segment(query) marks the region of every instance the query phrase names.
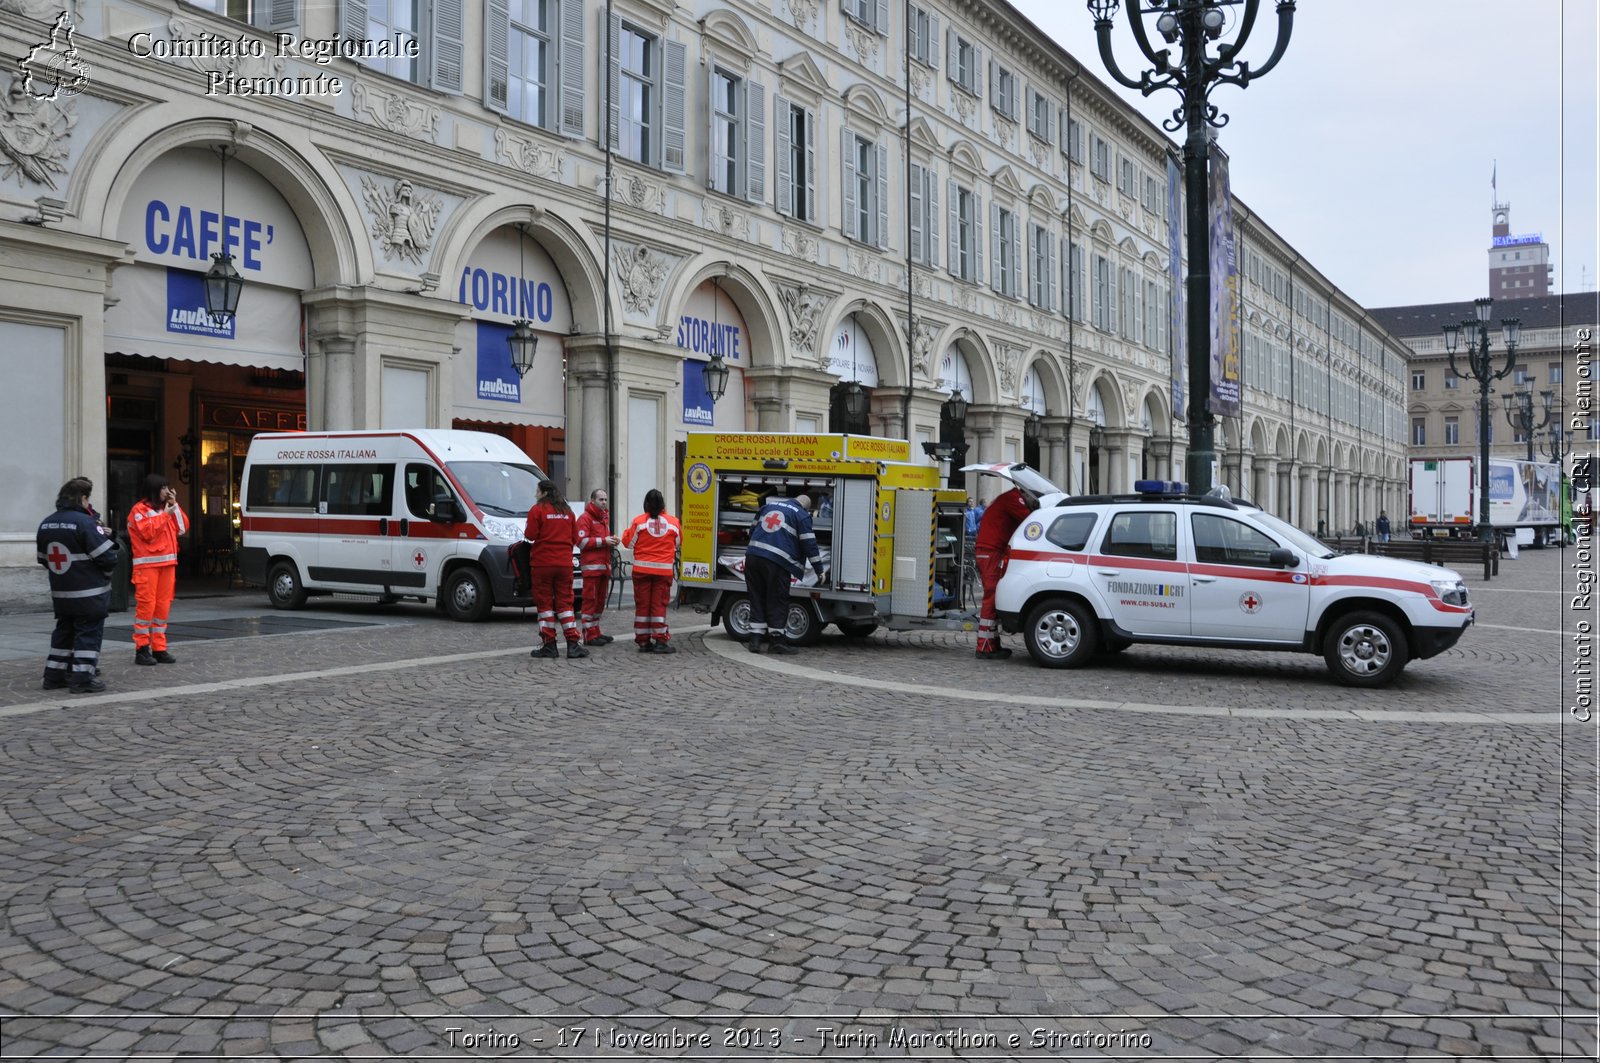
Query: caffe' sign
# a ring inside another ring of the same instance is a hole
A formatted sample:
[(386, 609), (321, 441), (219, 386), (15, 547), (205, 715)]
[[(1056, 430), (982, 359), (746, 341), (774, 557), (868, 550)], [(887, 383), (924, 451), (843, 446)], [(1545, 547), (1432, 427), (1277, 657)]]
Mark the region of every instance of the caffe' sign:
[(232, 405), (210, 405), (202, 407), (201, 421), (203, 428), (258, 431), (305, 431), (307, 427), (307, 416), (304, 411), (285, 408), (236, 406)]

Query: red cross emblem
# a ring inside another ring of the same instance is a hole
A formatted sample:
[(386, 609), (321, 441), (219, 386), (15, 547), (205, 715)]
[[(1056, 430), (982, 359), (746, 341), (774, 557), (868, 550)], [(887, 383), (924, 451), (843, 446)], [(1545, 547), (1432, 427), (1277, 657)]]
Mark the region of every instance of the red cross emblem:
[(783, 514), (776, 512), (771, 512), (762, 518), (762, 525), (765, 530), (769, 532), (776, 532), (781, 528), (784, 522)]
[(426, 561), (426, 553), (418, 548), (413, 554), (411, 558), (415, 567), (420, 568), (424, 568)]
[(59, 575), (64, 573), (71, 567), (71, 554), (58, 542), (51, 542), (48, 546), (46, 552), (47, 567), (53, 573)]
[(1239, 603), (1242, 609), (1247, 613), (1254, 613), (1258, 611), (1261, 605), (1261, 600), (1252, 593), (1248, 592), (1240, 598)]

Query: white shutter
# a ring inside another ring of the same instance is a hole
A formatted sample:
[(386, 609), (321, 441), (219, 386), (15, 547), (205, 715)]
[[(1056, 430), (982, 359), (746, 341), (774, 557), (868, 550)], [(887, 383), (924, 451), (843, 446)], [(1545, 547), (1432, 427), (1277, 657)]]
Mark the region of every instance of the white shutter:
[(924, 171), (924, 180), (928, 202), (928, 207), (926, 216), (928, 229), (925, 243), (927, 252), (927, 266), (937, 266), (939, 205), (936, 176), (931, 168)]
[(1056, 308), (1056, 242), (1052, 235), (1047, 232), (1041, 232), (1045, 243), (1045, 261), (1046, 279), (1044, 287), (1045, 293), (1046, 309), (1052, 311)]
[(992, 58), (988, 63), (988, 81), (991, 105), (997, 109), (1002, 105), (998, 89), (998, 67)]
[(878, 144), (876, 148), (876, 195), (877, 201), (875, 242), (880, 249), (886, 249), (888, 245), (888, 157), (886, 145)]
[(959, 211), (960, 197), (959, 190), (954, 180), (948, 180), (947, 184), (949, 221), (948, 235), (949, 243), (947, 263), (950, 271), (953, 275), (960, 276), (960, 220)]
[(368, 39), (367, 6), (364, 0), (339, 0), (339, 20), (341, 36), (349, 40), (364, 40)]
[(765, 90), (762, 84), (746, 81), (745, 141), (746, 154), (747, 200), (759, 203), (764, 197), (765, 175)]
[(680, 42), (663, 40), (663, 118), (661, 168), (678, 174), (686, 172), (686, 115), (687, 77), (686, 46)]
[(930, 68), (937, 70), (939, 66), (938, 47), (938, 39), (940, 35), (940, 20), (936, 13), (928, 12), (928, 36), (925, 47), (927, 62)]
[(979, 45), (973, 44), (971, 48), (971, 57), (970, 84), (968, 88), (981, 99), (983, 95), (983, 80), (980, 72), (982, 68), (982, 53)]
[(815, 146), (815, 114), (809, 109), (804, 110), (804, 127), (805, 133), (804, 156), (805, 167), (804, 180), (804, 188), (806, 219), (813, 223), (819, 223), (816, 205), (818, 182)]
[(609, 16), (607, 29), (608, 35), (608, 70), (609, 132), (610, 149), (615, 151), (620, 149), (620, 128), (621, 120), (620, 97), (620, 65), (621, 17), (614, 13)]
[(924, 192), (927, 185), (927, 170), (913, 163), (910, 168), (908, 199), (910, 238), (911, 246), (908, 253), (913, 260), (927, 261), (928, 255), (924, 218), (928, 206)]
[(946, 50), (947, 54), (947, 74), (953, 80), (959, 78), (958, 35), (952, 27), (947, 32)]
[(1042, 288), (1042, 272), (1039, 268), (1039, 238), (1042, 234), (1036, 226), (1028, 225), (1027, 251), (1029, 266), (1029, 301), (1034, 305), (1043, 305), (1044, 295)]
[(791, 103), (787, 98), (775, 94), (774, 118), (776, 179), (776, 210), (782, 216), (793, 216), (794, 212), (790, 125), (791, 119)]
[(1043, 102), (1042, 122), (1044, 138), (1048, 144), (1055, 144), (1055, 127), (1054, 116), (1056, 112), (1054, 103), (1047, 98)]
[(464, 92), (464, 11), (463, 0), (430, 0), (431, 38), (431, 64), (430, 85), (437, 90), (458, 94)]
[[(724, 172), (727, 158), (718, 148), (716, 130), (719, 120), (717, 109), (717, 68), (709, 63), (706, 68), (705, 120), (702, 124), (705, 130), (707, 151), (705, 183), (707, 188), (734, 195), (734, 187), (718, 188), (718, 182)], [(737, 152), (737, 144), (730, 143), (727, 149)]]
[(1108, 259), (1107, 266), (1107, 283), (1108, 289), (1107, 304), (1107, 331), (1114, 334), (1118, 331), (1118, 267)]
[(504, 114), (509, 107), (508, 92), (509, 66), (508, 50), (509, 20), (509, 0), (486, 0), (484, 26), (485, 48), (483, 96), (485, 107)]
[(889, 21), (888, 10), (888, 0), (877, 0), (875, 17), (876, 21), (874, 28), (879, 35), (887, 37)]
[(254, 25), (269, 32), (286, 32), (292, 30), (297, 24), (297, 0), (266, 0), (256, 6), (252, 21)]
[(998, 203), (991, 203), (989, 212), (990, 230), (990, 274), (988, 281), (991, 288), (996, 291), (1002, 291), (1002, 266), (1001, 229), (999, 216), (1000, 210)]
[(583, 136), (584, 114), (585, 45), (584, 34), (584, 8), (581, 0), (561, 0), (559, 7), (560, 38), (558, 62), (559, 72), (558, 120), (556, 126), (561, 134), (579, 139)]
[(971, 197), (972, 223), (971, 244), (973, 260), (973, 268), (970, 280), (981, 285), (985, 279), (984, 262), (983, 206), (980, 194), (973, 192)]
[(843, 183), (842, 195), (843, 213), (841, 221), (841, 228), (845, 236), (858, 239), (856, 220), (856, 189), (855, 136), (849, 129), (841, 129), (841, 171)]

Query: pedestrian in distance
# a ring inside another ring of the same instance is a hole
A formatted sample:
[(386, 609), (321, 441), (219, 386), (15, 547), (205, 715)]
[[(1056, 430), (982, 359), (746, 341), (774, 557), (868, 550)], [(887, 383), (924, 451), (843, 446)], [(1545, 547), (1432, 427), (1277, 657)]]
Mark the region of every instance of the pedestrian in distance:
[(527, 542), (531, 592), (538, 618), (541, 646), (530, 653), (534, 659), (560, 658), (556, 640), (558, 626), (565, 635), (568, 659), (586, 658), (590, 653), (582, 644), (574, 614), (572, 561), (576, 534), (573, 513), (553, 481), (541, 480), (537, 486), (537, 498), (527, 517), (523, 541)]
[(824, 573), (810, 515), (811, 498), (802, 493), (793, 499), (777, 496), (767, 499), (752, 524), (745, 559), (745, 576), (750, 608), (750, 636), (746, 648), (753, 653), (791, 654), (797, 651), (786, 642), (788, 612), (791, 582), (803, 576), (805, 564), (809, 563), (820, 581)]
[(143, 666), (176, 663), (176, 658), (167, 650), (167, 625), (175, 590), (179, 537), (187, 532), (189, 527), (186, 515), (178, 503), (176, 493), (164, 476), (153, 472), (143, 481), (143, 496), (130, 511), (126, 526), (132, 557), (132, 578), (135, 594), (135, 617), (133, 629), (135, 664)]
[(104, 682), (96, 678), (106, 618), (110, 607), (110, 576), (118, 562), (118, 548), (88, 506), (93, 482), (79, 476), (62, 485), (55, 503), (55, 512), (44, 519), (37, 531), (38, 562), (47, 569), (55, 620), (42, 686), (46, 690), (67, 688), (74, 693), (95, 693), (107, 689)]
[(613, 549), (621, 540), (610, 532), (609, 496), (606, 490), (598, 488), (592, 491), (584, 510), (577, 519), (576, 532), (583, 586), (581, 612), (579, 620), (583, 640), (586, 646), (603, 646), (613, 642), (613, 637), (601, 633), (600, 620), (608, 598)]
[(1376, 529), (1378, 541), (1383, 542), (1390, 542), (1391, 527), (1390, 521), (1385, 511), (1380, 510), (1380, 513), (1376, 521)]
[(665, 513), (664, 497), (659, 489), (650, 489), (644, 497), (643, 512), (635, 517), (621, 536), (622, 544), (632, 550), (635, 611), (634, 636), (640, 652), (662, 654), (676, 653), (670, 641), (667, 610), (682, 539), (681, 524), (677, 518)]
[(965, 514), (965, 531), (969, 538), (977, 534), (983, 517), (986, 511), (984, 504), (969, 497)]
[(1036, 496), (1014, 487), (989, 502), (980, 524), (975, 545), (975, 560), (982, 585), (976, 657), (989, 660), (1010, 658), (1012, 651), (1001, 646), (995, 604), (995, 590), (1006, 568), (1010, 540), (1017, 528), (1031, 511), (1038, 508), (1039, 502)]

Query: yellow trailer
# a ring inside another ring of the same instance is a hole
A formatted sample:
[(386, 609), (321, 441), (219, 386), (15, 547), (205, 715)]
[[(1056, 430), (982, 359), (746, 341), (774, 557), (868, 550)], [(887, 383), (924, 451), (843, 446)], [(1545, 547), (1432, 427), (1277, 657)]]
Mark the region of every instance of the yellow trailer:
[(797, 581), (791, 591), (787, 638), (800, 645), (814, 643), (829, 622), (848, 635), (863, 636), (882, 626), (895, 630), (923, 627), (973, 629), (977, 612), (960, 608), (966, 493), (941, 486), (937, 467), (914, 463), (906, 440), (838, 434), (782, 434), (739, 432), (698, 432), (687, 436), (683, 471), (680, 601), (709, 611), (735, 639), (749, 635), (749, 605), (743, 575), (745, 545), (758, 508), (770, 496), (810, 495), (814, 504), (814, 532), (825, 559), (825, 576)]

